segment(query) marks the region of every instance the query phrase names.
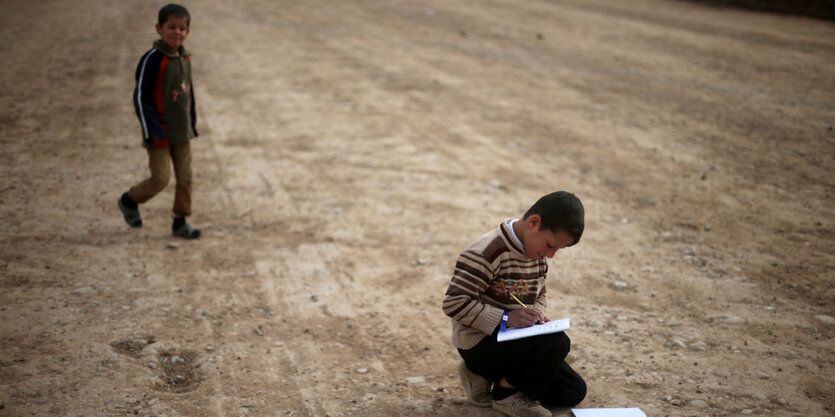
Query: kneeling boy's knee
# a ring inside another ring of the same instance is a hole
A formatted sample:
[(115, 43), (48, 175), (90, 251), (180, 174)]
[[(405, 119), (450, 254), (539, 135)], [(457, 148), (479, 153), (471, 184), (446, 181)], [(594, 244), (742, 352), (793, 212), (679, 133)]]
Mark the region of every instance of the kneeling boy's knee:
[(547, 339), (547, 347), (548, 351), (554, 354), (562, 359), (567, 355), (570, 350), (571, 341), (564, 332), (560, 332), (549, 335)]
[(579, 380), (573, 388), (567, 394), (566, 402), (571, 406), (577, 405), (583, 401), (587, 394), (587, 386), (583, 380)]

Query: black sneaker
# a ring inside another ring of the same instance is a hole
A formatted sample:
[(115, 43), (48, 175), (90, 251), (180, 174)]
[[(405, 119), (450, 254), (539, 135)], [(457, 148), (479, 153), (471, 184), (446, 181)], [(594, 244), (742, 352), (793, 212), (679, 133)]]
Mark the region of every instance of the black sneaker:
[(118, 206), (123, 215), (125, 222), (130, 226), (136, 228), (142, 227), (143, 225), (140, 213), (138, 207), (132, 208), (128, 207), (123, 201), (124, 198), (127, 197), (127, 193), (125, 193), (118, 199)]
[(194, 239), (199, 238), (201, 234), (200, 230), (193, 227), (187, 222), (183, 222), (181, 226), (176, 228), (172, 228), (172, 235), (178, 237), (186, 239)]

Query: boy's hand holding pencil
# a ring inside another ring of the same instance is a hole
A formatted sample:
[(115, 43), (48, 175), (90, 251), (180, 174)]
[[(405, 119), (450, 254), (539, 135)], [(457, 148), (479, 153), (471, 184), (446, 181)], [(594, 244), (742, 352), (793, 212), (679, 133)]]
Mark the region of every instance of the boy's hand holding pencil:
[(507, 325), (510, 327), (520, 328), (527, 327), (537, 324), (543, 324), (550, 321), (544, 314), (533, 308), (528, 307), (518, 299), (518, 298), (508, 291), (507, 294), (515, 301), (522, 306), (522, 308), (510, 311), (508, 315), (508, 321)]

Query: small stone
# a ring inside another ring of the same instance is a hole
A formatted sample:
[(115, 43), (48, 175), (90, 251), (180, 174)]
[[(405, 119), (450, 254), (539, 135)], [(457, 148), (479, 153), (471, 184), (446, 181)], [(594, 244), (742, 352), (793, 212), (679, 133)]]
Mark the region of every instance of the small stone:
[(751, 409), (744, 409), (740, 411), (740, 414), (744, 415), (748, 415), (752, 414), (753, 410)]
[(148, 366), (148, 368), (152, 369), (156, 369), (157, 367), (156, 363), (152, 362), (149, 362), (147, 366)]
[(724, 320), (725, 322), (731, 324), (736, 324), (742, 322), (742, 319), (739, 317), (731, 315), (729, 315), (724, 318)]
[(761, 379), (770, 379), (771, 377), (771, 375), (763, 371), (759, 371), (759, 369), (756, 373), (757, 377)]
[(756, 393), (752, 395), (752, 398), (759, 401), (764, 401), (768, 398), (766, 396), (760, 393)]
[(186, 360), (176, 355), (171, 357), (171, 362), (174, 363), (186, 363)]
[(833, 320), (834, 319), (830, 316), (826, 315), (817, 315), (816, 314), (815, 319), (823, 323), (828, 324), (832, 324)]
[(171, 249), (173, 250), (179, 248), (179, 244), (174, 242), (168, 242), (166, 246), (167, 249)]
[(708, 405), (705, 401), (701, 400), (694, 400), (690, 402), (690, 406), (692, 407), (699, 408), (704, 408), (708, 406)]
[(356, 369), (356, 372), (360, 374), (364, 374), (368, 372), (368, 369), (366, 368), (360, 368)]
[(620, 290), (626, 289), (628, 286), (629, 285), (625, 282), (621, 281), (617, 281), (613, 284), (615, 288), (615, 289)]
[(719, 377), (726, 378), (730, 377), (730, 373), (728, 371), (724, 370), (716, 370), (713, 374)]
[(107, 370), (107, 368), (103, 366), (101, 366), (97, 368), (97, 372), (103, 372)]
[(82, 287), (73, 291), (74, 294), (81, 295), (86, 295), (93, 294), (96, 292), (93, 288), (89, 287)]
[(422, 376), (418, 376), (414, 377), (410, 377), (406, 378), (406, 381), (410, 384), (415, 384), (420, 383), (425, 381), (425, 378)]
[(672, 396), (668, 394), (669, 395), (664, 395), (662, 398), (663, 401), (668, 402), (672, 401)]
[(777, 403), (783, 405), (787, 404), (787, 402), (785, 398), (779, 397), (781, 398), (777, 398), (776, 401)]
[(215, 350), (215, 348), (211, 345), (207, 345), (205, 348), (205, 349), (207, 352), (211, 352)]

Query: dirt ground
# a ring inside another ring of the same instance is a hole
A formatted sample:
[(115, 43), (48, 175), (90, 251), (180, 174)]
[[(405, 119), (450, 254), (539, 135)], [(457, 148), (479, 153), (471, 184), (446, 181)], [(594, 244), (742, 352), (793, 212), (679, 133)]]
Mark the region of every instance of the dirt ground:
[(205, 232), (196, 242), (169, 236), (173, 184), (142, 207), (145, 228), (129, 229), (115, 206), (119, 195), (148, 173), (131, 100), (135, 63), (156, 37), (153, 26), (160, 3), (143, 0), (0, 2), (0, 87), (0, 416), (499, 416), (494, 410), (467, 405), (455, 369), (458, 359), (440, 303), (458, 252), (507, 217), (519, 217), (538, 196), (560, 189), (574, 191), (585, 203), (587, 226), (582, 241), (549, 261), (550, 318), (572, 318), (570, 363), (586, 378), (590, 390), (581, 407), (640, 407), (649, 416), (833, 416), (835, 391), (835, 289), (835, 23), (807, 18), (710, 7), (670, 0), (395, 1), (391, 0), (189, 2), (193, 29), (185, 44), (193, 53), (200, 137), (193, 142), (196, 189), (192, 222)]

